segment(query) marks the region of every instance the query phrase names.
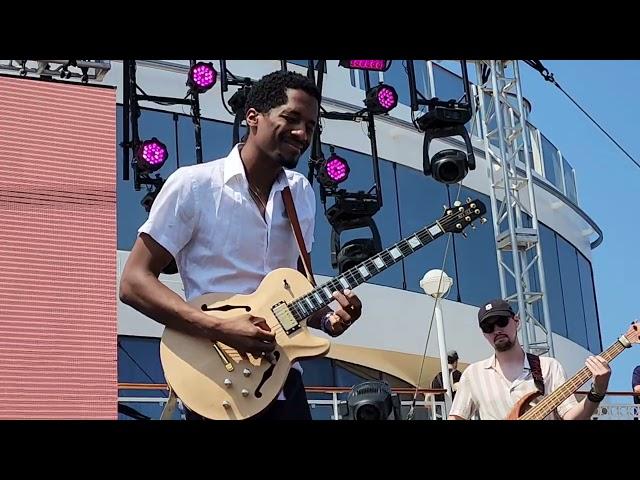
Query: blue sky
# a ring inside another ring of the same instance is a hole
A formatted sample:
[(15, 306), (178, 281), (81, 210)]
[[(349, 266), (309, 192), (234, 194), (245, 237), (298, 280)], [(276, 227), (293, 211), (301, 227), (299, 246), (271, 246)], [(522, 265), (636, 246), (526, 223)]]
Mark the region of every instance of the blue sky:
[[(558, 147), (576, 170), (579, 204), (596, 222), (604, 232), (604, 242), (593, 251), (593, 266), (602, 336), (603, 348), (608, 348), (621, 334), (626, 332), (632, 320), (640, 318), (640, 256), (638, 249), (640, 227), (638, 223), (638, 197), (640, 182), (640, 171), (561, 91), (526, 64), (521, 63), (522, 88), (524, 94), (532, 103), (531, 121)], [(640, 97), (637, 90), (640, 85), (640, 61), (611, 61), (541, 60), (545, 67), (554, 75), (557, 82), (640, 163)], [(631, 374), (634, 367), (640, 363), (640, 345), (621, 353), (612, 363), (611, 391), (631, 391)]]

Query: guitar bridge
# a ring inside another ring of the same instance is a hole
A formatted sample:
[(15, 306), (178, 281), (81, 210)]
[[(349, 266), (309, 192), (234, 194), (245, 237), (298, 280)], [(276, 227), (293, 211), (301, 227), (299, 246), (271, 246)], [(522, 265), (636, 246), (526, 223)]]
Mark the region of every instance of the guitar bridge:
[(290, 310), (288, 306), (283, 300), (272, 307), (272, 312), (280, 324), (287, 335), (288, 335), (300, 329), (301, 327), (300, 323), (296, 319)]

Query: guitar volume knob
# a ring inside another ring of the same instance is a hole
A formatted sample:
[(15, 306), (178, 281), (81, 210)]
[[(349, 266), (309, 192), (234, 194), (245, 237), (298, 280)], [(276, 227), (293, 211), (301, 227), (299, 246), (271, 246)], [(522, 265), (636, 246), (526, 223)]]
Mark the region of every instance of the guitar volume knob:
[(251, 375), (251, 371), (247, 368), (246, 367), (243, 371), (243, 375), (246, 377), (249, 377)]

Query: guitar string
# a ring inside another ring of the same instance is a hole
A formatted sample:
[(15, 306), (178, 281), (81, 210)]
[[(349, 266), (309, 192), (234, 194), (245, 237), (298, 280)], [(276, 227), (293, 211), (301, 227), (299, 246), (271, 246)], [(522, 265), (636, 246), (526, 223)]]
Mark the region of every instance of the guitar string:
[[(446, 233), (449, 227), (450, 227), (462, 221), (455, 217), (458, 214), (454, 211), (447, 215), (447, 217), (451, 217), (451, 214), (455, 216), (451, 218), (445, 219), (440, 219), (432, 225), (440, 224), (442, 226)], [(289, 338), (289, 337), (285, 330), (279, 323), (276, 318), (276, 322), (274, 326), (271, 330), (274, 333), (276, 341), (280, 337), (285, 336), (285, 338)], [(417, 236), (419, 237), (419, 233), (428, 228), (424, 227), (406, 238), (401, 240), (384, 251), (389, 251), (399, 244), (407, 241), (407, 239)], [(313, 292), (313, 291), (302, 295), (297, 298), (291, 302), (288, 306), (294, 306), (294, 310), (296, 314), (305, 313), (295, 306), (295, 302), (301, 299), (305, 296)], [(240, 357), (243, 357), (237, 350), (232, 347), (227, 346), (226, 353), (234, 354)], [(257, 197), (262, 205), (266, 208), (266, 205), (262, 202), (260, 198), (252, 188), (248, 182), (249, 187), (249, 191), (253, 194), (252, 197)], [(427, 345), (431, 330), (431, 327), (433, 323), (433, 316), (432, 314), (429, 330), (425, 344), (425, 350), (424, 354), (426, 355), (426, 345)], [(447, 246), (445, 252), (443, 263), (443, 268), (446, 261), (446, 256), (451, 236), (449, 236), (447, 242)], [(422, 375), (422, 370), (424, 366), (424, 357), (420, 367), (419, 379)], [(456, 202), (459, 198), (461, 190), (460, 184), (457, 193)], [(402, 256), (405, 258), (414, 252), (412, 251), (407, 254)], [(385, 261), (385, 269), (395, 264), (386, 265)], [(479, 217), (475, 217), (476, 213), (472, 213), (474, 220)], [(347, 276), (348, 272), (343, 273), (345, 274), (338, 276)], [(417, 393), (417, 389), (414, 398), (414, 404), (418, 391)], [(480, 200), (474, 200), (475, 203), (480, 203)], [(451, 211), (452, 210), (457, 207), (451, 207)], [(359, 266), (357, 266), (349, 270), (355, 269)], [(435, 313), (435, 303), (434, 308), (433, 313)], [(314, 291), (320, 288), (321, 287), (317, 287)]]

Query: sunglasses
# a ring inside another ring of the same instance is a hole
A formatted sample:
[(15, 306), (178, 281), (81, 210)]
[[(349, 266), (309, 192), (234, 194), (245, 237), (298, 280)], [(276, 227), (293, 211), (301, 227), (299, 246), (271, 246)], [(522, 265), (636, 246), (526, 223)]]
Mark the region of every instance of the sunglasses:
[(496, 325), (501, 328), (503, 328), (507, 326), (511, 317), (504, 317), (498, 317), (494, 319), (485, 321), (480, 324), (480, 327), (484, 334), (488, 334), (493, 333)]

